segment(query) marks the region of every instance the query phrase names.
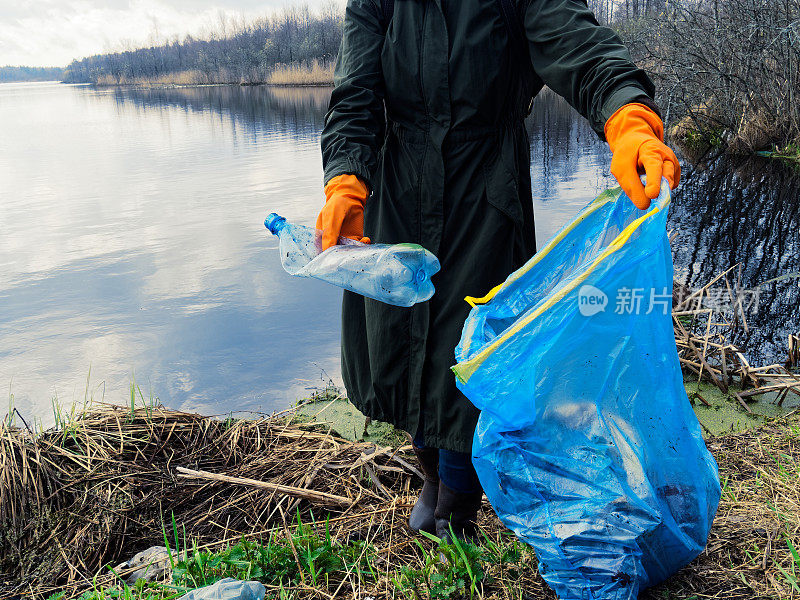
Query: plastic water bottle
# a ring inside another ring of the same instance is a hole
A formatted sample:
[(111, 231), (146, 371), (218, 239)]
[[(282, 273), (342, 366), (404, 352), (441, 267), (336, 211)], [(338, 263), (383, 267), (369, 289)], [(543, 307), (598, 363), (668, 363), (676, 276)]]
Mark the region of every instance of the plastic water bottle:
[(282, 267), (291, 275), (316, 278), (376, 300), (398, 306), (408, 307), (431, 298), (435, 290), (430, 277), (440, 270), (440, 263), (434, 255), (420, 245), (408, 243), (398, 244), (366, 244), (346, 238), (339, 238), (339, 244), (321, 251), (321, 230), (289, 223), (282, 216), (272, 213), (265, 219), (265, 226), (273, 234), (279, 237)]

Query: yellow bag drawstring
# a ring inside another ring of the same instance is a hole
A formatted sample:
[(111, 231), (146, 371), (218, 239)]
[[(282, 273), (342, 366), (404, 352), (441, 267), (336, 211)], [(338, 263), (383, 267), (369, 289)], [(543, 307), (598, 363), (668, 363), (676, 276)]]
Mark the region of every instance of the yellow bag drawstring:
[(487, 303), (492, 300), (495, 295), (500, 291), (504, 284), (502, 283), (493, 288), (484, 296), (480, 298), (477, 298), (470, 296), (465, 297), (464, 299), (470, 306), (474, 308), (478, 305), (482, 305)]

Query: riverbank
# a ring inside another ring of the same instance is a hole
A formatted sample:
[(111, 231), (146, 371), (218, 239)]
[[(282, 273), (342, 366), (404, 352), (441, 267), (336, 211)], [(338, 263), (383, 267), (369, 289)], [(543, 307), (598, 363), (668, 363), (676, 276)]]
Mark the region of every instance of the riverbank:
[[(552, 594), (536, 571), (534, 555), (506, 531), (485, 502), (479, 524), (485, 535), (477, 545), (456, 549), (415, 537), (404, 525), (421, 483), (407, 446), (345, 440), (323, 421), (314, 422), (296, 411), (244, 420), (218, 419), (150, 406), (134, 408), (99, 406), (52, 430), (35, 435), (8, 422), (0, 430), (2, 501), (0, 515), (4, 523), (2, 571), (14, 577), (4, 582), (7, 595), (15, 588), (34, 598), (105, 598), (112, 588), (125, 590), (134, 567), (109, 570), (144, 549), (155, 545), (169, 548), (162, 581), (142, 582), (129, 587), (130, 598), (151, 600), (174, 597), (224, 576), (258, 579), (266, 584), (269, 598), (465, 598), (474, 588), (474, 598), (552, 599)], [(800, 420), (794, 414), (748, 431), (708, 439), (708, 445), (719, 464), (724, 493), (707, 548), (699, 558), (666, 582), (642, 594), (643, 598), (685, 597), (710, 598), (793, 597), (800, 571), (795, 549), (800, 547)], [(452, 558), (446, 565), (438, 560), (439, 549)]]
[(333, 86), (334, 63), (330, 62), (324, 63), (314, 60), (307, 63), (279, 64), (265, 72), (255, 71), (246, 77), (240, 75), (238, 77), (228, 70), (204, 71), (195, 69), (170, 72), (151, 77), (102, 74), (98, 75), (93, 83), (98, 86), (129, 86), (150, 88), (169, 87), (190, 87), (206, 85), (235, 85), (250, 86), (261, 85), (286, 87), (326, 87)]
[(758, 139), (741, 137), (749, 135), (747, 130), (740, 134), (709, 120), (698, 119), (694, 116), (687, 116), (668, 128), (666, 134), (667, 142), (679, 149), (682, 155), (694, 165), (708, 163), (724, 154), (734, 157), (747, 158), (759, 157), (776, 161), (796, 171), (800, 171), (800, 141), (786, 140), (774, 142), (764, 141), (763, 137)]

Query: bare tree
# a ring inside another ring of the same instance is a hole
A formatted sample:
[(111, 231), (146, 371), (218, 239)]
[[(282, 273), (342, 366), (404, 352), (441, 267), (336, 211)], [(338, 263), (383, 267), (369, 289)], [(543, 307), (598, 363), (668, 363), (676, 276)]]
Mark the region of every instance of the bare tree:
[(800, 144), (800, 0), (670, 0), (663, 15), (621, 30), (637, 58), (651, 69), (658, 79), (660, 100), (668, 118), (675, 123), (683, 117), (689, 118), (675, 132), (690, 136), (699, 135), (703, 140), (725, 145), (734, 150), (750, 151), (791, 144)]

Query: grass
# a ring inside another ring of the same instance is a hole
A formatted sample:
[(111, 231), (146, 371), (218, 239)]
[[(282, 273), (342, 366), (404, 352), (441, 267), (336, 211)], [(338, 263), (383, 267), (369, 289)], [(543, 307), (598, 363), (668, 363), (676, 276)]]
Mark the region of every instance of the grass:
[[(751, 127), (743, 126), (741, 131), (737, 134), (722, 127), (710, 116), (708, 107), (703, 106), (696, 110), (693, 117), (686, 116), (669, 126), (668, 134), (670, 141), (676, 144), (691, 162), (698, 162), (710, 154), (715, 155), (723, 151), (738, 155), (751, 155), (777, 160), (791, 167), (800, 168), (800, 140), (788, 141), (770, 148), (758, 150), (757, 148), (764, 148), (764, 143), (754, 138), (750, 140), (747, 132), (750, 128), (760, 131), (769, 128), (769, 123), (753, 123)], [(744, 136), (744, 140), (737, 136)]]
[[(268, 588), (267, 600), (309, 600), (313, 598), (393, 598), (399, 600), (549, 600), (555, 597), (538, 574), (533, 553), (506, 530), (486, 503), (479, 519), (481, 533), (477, 543), (444, 544), (411, 533), (405, 523), (421, 482), (411, 469), (409, 447), (393, 448), (343, 440), (319, 424), (294, 422), (291, 413), (252, 419), (215, 419), (168, 410), (151, 402), (135, 384), (131, 389), (131, 404), (123, 407), (96, 406), (63, 418), (59, 428), (34, 433), (7, 420), (0, 428), (0, 580), (33, 598), (165, 600), (227, 576), (258, 579)], [(691, 564), (664, 583), (642, 593), (641, 599), (687, 598), (800, 598), (800, 421), (794, 416), (769, 422), (757, 429), (711, 438), (706, 442), (720, 465), (723, 495), (707, 549)], [(177, 466), (184, 466), (352, 498), (349, 507), (326, 507), (304, 498), (210, 480), (183, 480), (175, 476)], [(130, 585), (122, 581), (133, 569), (112, 572), (109, 567), (156, 543), (170, 547), (171, 580)]]
[[(658, 588), (669, 590), (677, 598), (685, 598), (700, 591), (699, 598), (723, 597), (728, 598), (770, 598), (791, 599), (800, 598), (800, 592), (797, 588), (800, 571), (797, 550), (800, 544), (800, 427), (796, 416), (773, 421), (759, 428), (730, 435), (712, 438), (707, 442), (719, 465), (722, 488), (722, 497), (706, 551), (693, 563)], [(651, 589), (646, 597), (659, 598)]]
[[(480, 550), (468, 545), (449, 547), (420, 542), (405, 526), (419, 481), (411, 465), (410, 449), (347, 441), (331, 434), (325, 425), (293, 422), (292, 413), (252, 419), (216, 419), (172, 411), (147, 402), (139, 387), (131, 386), (130, 406), (97, 406), (62, 416), (58, 427), (36, 433), (7, 422), (0, 429), (0, 520), (4, 525), (0, 539), (0, 581), (10, 577), (9, 585), (20, 585), (34, 598), (45, 598), (59, 592), (62, 598), (158, 598), (229, 575), (254, 577), (263, 581), (275, 598), (351, 597), (362, 592), (375, 597), (413, 598), (420, 590), (444, 598), (465, 589), (477, 598), (493, 592), (498, 598), (518, 600), (522, 589), (541, 588), (530, 552), (524, 555), (526, 568), (508, 570), (509, 559), (520, 547), (489, 510), (484, 512), (482, 526), (486, 535)], [(171, 549), (173, 580), (157, 585), (122, 585), (133, 567), (114, 574), (108, 568), (159, 541)], [(181, 481), (175, 470), (182, 465), (225, 475), (256, 479), (299, 490), (299, 497), (207, 480)], [(350, 498), (349, 505), (332, 509), (302, 495), (304, 488)], [(448, 554), (450, 568), (437, 564), (439, 553)], [(489, 558), (498, 565), (481, 566), (481, 561)], [(162, 514), (173, 515), (165, 524)]]
[[(293, 530), (281, 535), (258, 541), (243, 539), (220, 550), (202, 550), (195, 541), (182, 551), (176, 523), (173, 518), (173, 542), (169, 544), (172, 569), (169, 581), (138, 581), (130, 586), (120, 577), (104, 588), (96, 584), (77, 598), (81, 600), (123, 599), (128, 600), (170, 600), (197, 588), (212, 584), (226, 577), (261, 582), (267, 589), (266, 600), (294, 600), (305, 590), (338, 590), (347, 579), (350, 589), (368, 594), (380, 581), (387, 582), (394, 598), (442, 600), (461, 598), (483, 598), (486, 585), (499, 582), (518, 598), (525, 598), (521, 583), (524, 568), (532, 566), (533, 553), (508, 532), (495, 541), (483, 532), (480, 542), (455, 541), (452, 545), (426, 533), (427, 540), (415, 540), (417, 559), (414, 564), (401, 566), (386, 573), (375, 568), (379, 556), (374, 547), (362, 540), (337, 541), (332, 535), (329, 521), (303, 523), (298, 512)], [(48, 596), (48, 600), (66, 600), (66, 592), (57, 592)]]
[(766, 150), (757, 152), (758, 155), (766, 158), (775, 159), (785, 163), (798, 169), (800, 169), (800, 141), (796, 142), (788, 143), (780, 147), (776, 147), (771, 150)]
[[(485, 598), (484, 587), (499, 581), (513, 597), (524, 597), (522, 582), (523, 576), (522, 570), (534, 560), (530, 547), (519, 542), (511, 532), (503, 532), (499, 541), (493, 541), (483, 530), (478, 541), (459, 541), (453, 535), (454, 543), (447, 543), (423, 531), (422, 536), (435, 543), (432, 550), (419, 540), (415, 540), (420, 552), (421, 560), (417, 566), (403, 565), (391, 579), (397, 592), (404, 598), (442, 600), (453, 598)], [(489, 571), (489, 566), (498, 572)]]
[(800, 586), (798, 583), (798, 574), (800, 571), (800, 555), (788, 535), (785, 540), (785, 541), (792, 555), (792, 561), (788, 567), (791, 572), (788, 572), (782, 565), (776, 565), (783, 576), (786, 583), (790, 585), (793, 591), (800, 593)]
[(197, 70), (187, 70), (177, 72), (167, 73), (154, 77), (127, 77), (125, 76), (115, 77), (109, 74), (104, 74), (97, 77), (96, 85), (105, 86), (128, 85), (135, 85), (148, 87), (194, 85), (199, 85), (211, 83), (231, 83), (221, 72), (215, 76), (210, 75)]
[(669, 140), (677, 145), (685, 156), (693, 162), (698, 161), (712, 151), (718, 151), (724, 148), (725, 131), (718, 126), (686, 116), (678, 121), (669, 128), (668, 134)]
[(333, 85), (333, 75), (334, 67), (333, 63), (323, 64), (315, 60), (308, 64), (276, 65), (267, 79), (267, 83), (272, 85), (291, 86), (304, 86)]
[(266, 542), (243, 540), (220, 552), (200, 550), (195, 541), (185, 558), (175, 563), (172, 572), (173, 584), (190, 589), (205, 586), (226, 577), (231, 577), (244, 580), (257, 580), (273, 588), (283, 589), (299, 585), (309, 585), (315, 587), (328, 584), (335, 575), (353, 574), (359, 581), (377, 579), (377, 575), (371, 565), (375, 549), (361, 540), (349, 540), (344, 543), (332, 537), (329, 519), (325, 521), (321, 533), (316, 523), (304, 524), (298, 511), (294, 530), (284, 537), (271, 534)]
[(94, 84), (102, 86), (132, 85), (142, 87), (162, 87), (233, 84), (246, 85), (265, 84), (279, 86), (333, 86), (334, 63), (324, 63), (314, 60), (309, 63), (277, 64), (268, 73), (257, 70), (244, 77), (238, 76), (223, 69), (213, 72), (194, 70), (177, 71), (152, 77), (129, 77), (124, 75), (114, 76), (110, 74), (100, 74)]

